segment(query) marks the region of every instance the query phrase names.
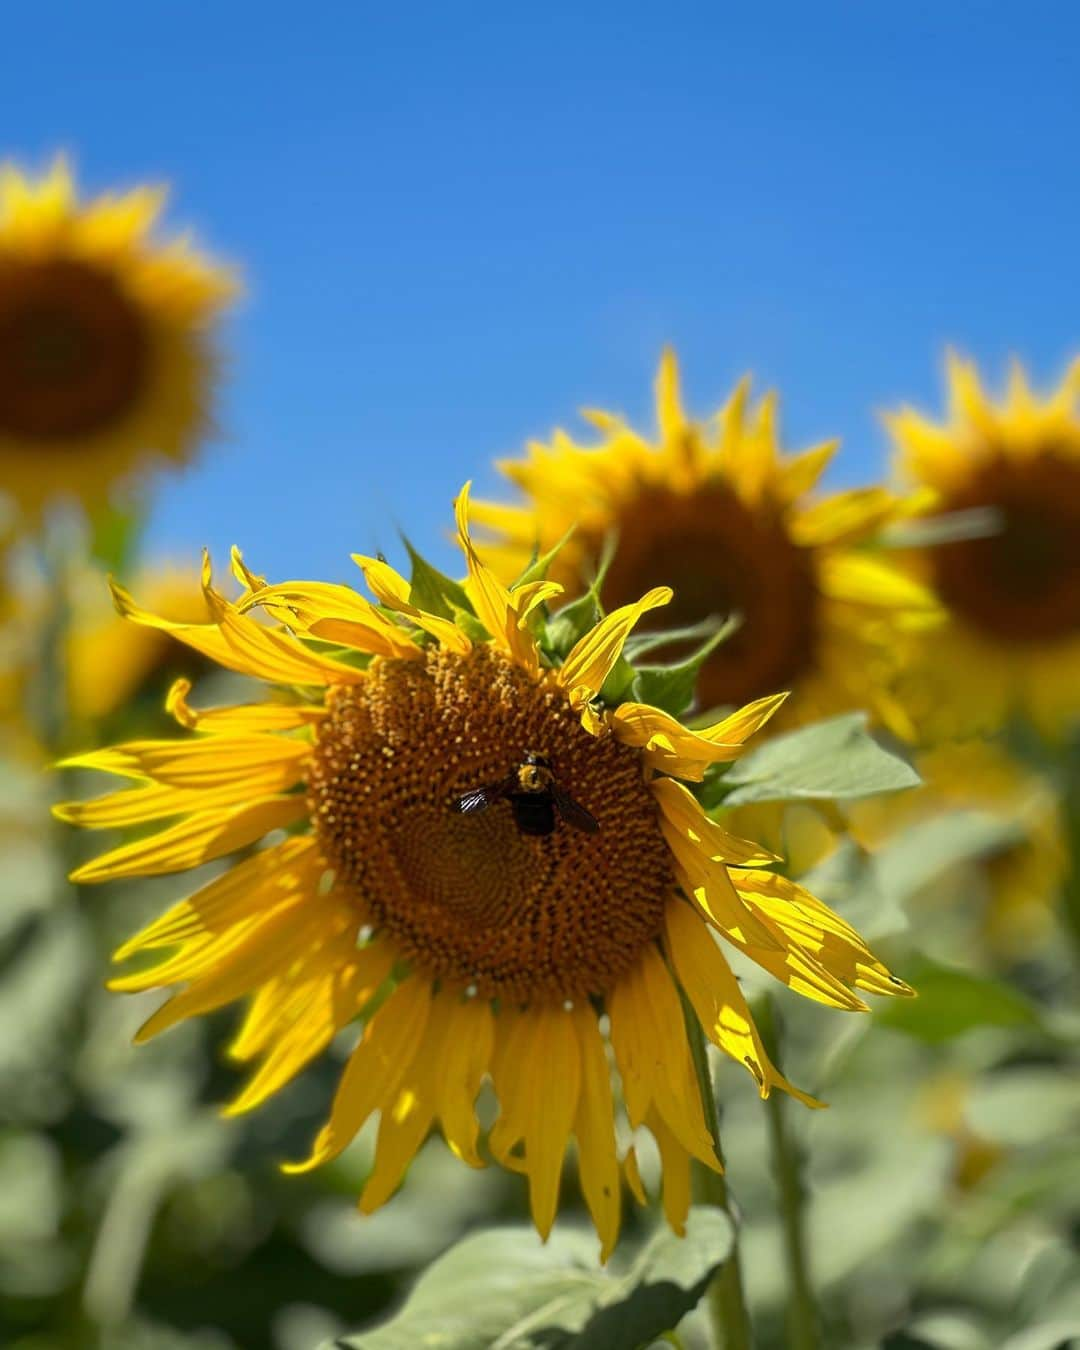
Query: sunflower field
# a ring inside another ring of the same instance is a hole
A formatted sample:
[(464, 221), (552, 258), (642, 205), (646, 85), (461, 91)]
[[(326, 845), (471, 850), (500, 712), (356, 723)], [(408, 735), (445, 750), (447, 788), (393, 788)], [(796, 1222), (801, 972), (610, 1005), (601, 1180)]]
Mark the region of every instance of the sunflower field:
[[(13, 143), (0, 177), (0, 1341), (7, 1350), (1058, 1350), (1080, 1345), (1080, 356), (1051, 371), (1026, 353), (995, 361), (947, 346), (934, 396), (898, 377), (873, 405), (885, 450), (876, 464), (831, 438), (790, 437), (772, 383), (743, 376), (737, 324), (709, 349), (653, 328), (632, 416), (589, 374), (586, 406), (523, 405), (509, 445), (449, 450), (410, 462), (361, 432), (355, 453), (331, 449), (353, 375), (314, 331), (293, 332), (283, 360), (327, 374), (311, 438), (284, 458), (228, 463), (251, 434), (232, 381), (267, 340), (238, 320), (254, 293), (293, 288), (314, 315), (335, 301), (332, 281), (313, 298), (314, 265), (364, 277), (379, 260), (334, 252), (319, 201), (303, 202), (304, 233), (265, 246), (256, 219), (219, 248), (212, 214), (195, 231), (152, 173), (88, 185), (75, 151), (29, 154)], [(386, 402), (425, 400), (422, 359), (454, 361), (455, 336), (434, 325)], [(406, 340), (349, 310), (358, 352)], [(321, 570), (310, 545), (344, 518), (350, 543)], [(163, 512), (188, 481), (207, 504), (162, 528)], [(266, 559), (244, 544), (245, 521), (280, 523)], [(245, 395), (273, 419), (292, 393), (267, 385)], [(692, 385), (714, 356), (720, 395), (703, 406)], [(520, 151), (542, 176), (546, 143), (524, 138)], [(219, 549), (210, 500), (237, 536)]]

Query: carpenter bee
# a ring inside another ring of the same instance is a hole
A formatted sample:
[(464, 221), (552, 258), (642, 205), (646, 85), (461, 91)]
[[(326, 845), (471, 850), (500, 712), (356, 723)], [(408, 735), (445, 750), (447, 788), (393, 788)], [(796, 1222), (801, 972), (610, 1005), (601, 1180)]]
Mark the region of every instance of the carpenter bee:
[(482, 812), (502, 798), (511, 805), (515, 823), (522, 834), (534, 836), (549, 836), (556, 829), (556, 813), (567, 823), (584, 833), (596, 833), (599, 827), (595, 818), (563, 789), (557, 780), (548, 757), (529, 752), (513, 772), (501, 781), (466, 792), (454, 801), (453, 809), (462, 815)]

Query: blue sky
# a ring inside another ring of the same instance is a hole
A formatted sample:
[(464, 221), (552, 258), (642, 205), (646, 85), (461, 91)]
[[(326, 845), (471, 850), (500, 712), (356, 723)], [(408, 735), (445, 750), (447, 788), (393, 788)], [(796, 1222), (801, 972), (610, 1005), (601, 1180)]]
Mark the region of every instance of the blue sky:
[(873, 411), (903, 399), (937, 405), (942, 347), (950, 340), (996, 368), (1016, 351), (1044, 378), (1055, 377), (1080, 337), (1079, 11), (1070, 4), (637, 4), (612, 4), (32, 5), (6, 14), (0, 102), (5, 152), (41, 164), (55, 147), (69, 148), (92, 189), (165, 176), (175, 184), (172, 222), (194, 225), (208, 246), (242, 263), (250, 294), (226, 333), (230, 371), (219, 415), (225, 434), (194, 469), (157, 486), (148, 537), (154, 551), (181, 557), (239, 542), (255, 565), (276, 574), (350, 578), (349, 551), (395, 550), (395, 523), (447, 564), (449, 501), (465, 476), (496, 488), (490, 463), (593, 403), (651, 421), (651, 380), (662, 344), (678, 346), (690, 406), (707, 412), (744, 370), (782, 390), (785, 432), (793, 446), (839, 433), (845, 446), (833, 481), (857, 482), (879, 471), (885, 443)]

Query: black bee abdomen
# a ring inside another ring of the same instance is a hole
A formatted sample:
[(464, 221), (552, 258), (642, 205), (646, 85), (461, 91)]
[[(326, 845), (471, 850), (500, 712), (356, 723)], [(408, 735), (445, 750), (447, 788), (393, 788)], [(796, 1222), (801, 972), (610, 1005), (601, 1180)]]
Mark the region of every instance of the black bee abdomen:
[(522, 834), (534, 836), (546, 836), (554, 833), (556, 818), (553, 800), (549, 795), (540, 793), (511, 794), (509, 800), (513, 810), (515, 823)]

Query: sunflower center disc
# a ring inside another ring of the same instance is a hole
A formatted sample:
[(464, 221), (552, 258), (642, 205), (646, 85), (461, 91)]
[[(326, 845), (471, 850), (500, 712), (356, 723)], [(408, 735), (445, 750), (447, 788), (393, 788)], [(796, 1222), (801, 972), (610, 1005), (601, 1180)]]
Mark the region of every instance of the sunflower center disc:
[[(742, 626), (709, 657), (698, 678), (699, 699), (704, 706), (737, 705), (790, 686), (813, 663), (817, 623), (817, 595), (809, 551), (794, 546), (778, 513), (766, 505), (752, 513), (724, 483), (706, 483), (687, 495), (656, 486), (628, 506), (618, 518), (619, 546), (604, 583), (604, 601), (610, 608), (631, 602), (658, 582), (674, 587), (674, 601), (656, 616), (646, 616), (640, 628), (691, 625), (710, 618), (741, 614)], [(669, 648), (666, 657), (688, 654), (689, 649)]]
[[(312, 815), (325, 855), (375, 924), (393, 937), (403, 957), (431, 977), (474, 986), (485, 997), (561, 999), (605, 992), (658, 934), (674, 880), (653, 797), (644, 781), (639, 754), (610, 738), (597, 739), (584, 732), (559, 689), (533, 679), (487, 647), (464, 657), (431, 649), (423, 663), (376, 662), (364, 683), (336, 690), (314, 754), (308, 783)], [(596, 834), (584, 834), (557, 816), (552, 833), (539, 837), (521, 832), (510, 803), (500, 798), (478, 814), (459, 814), (454, 804), (465, 792), (505, 780), (530, 752), (548, 756), (559, 784), (599, 822)]]
[(138, 312), (110, 277), (88, 265), (68, 260), (30, 263), (0, 259), (0, 434), (44, 440), (89, 436), (124, 416), (134, 404), (144, 383), (147, 361), (147, 341)]
[(1080, 461), (1049, 449), (1024, 460), (999, 456), (988, 461), (943, 503), (944, 512), (992, 507), (999, 517), (998, 530), (979, 538), (938, 545), (932, 555), (936, 583), (945, 602), (971, 624), (997, 640), (1014, 643), (1049, 641), (1080, 633)]

